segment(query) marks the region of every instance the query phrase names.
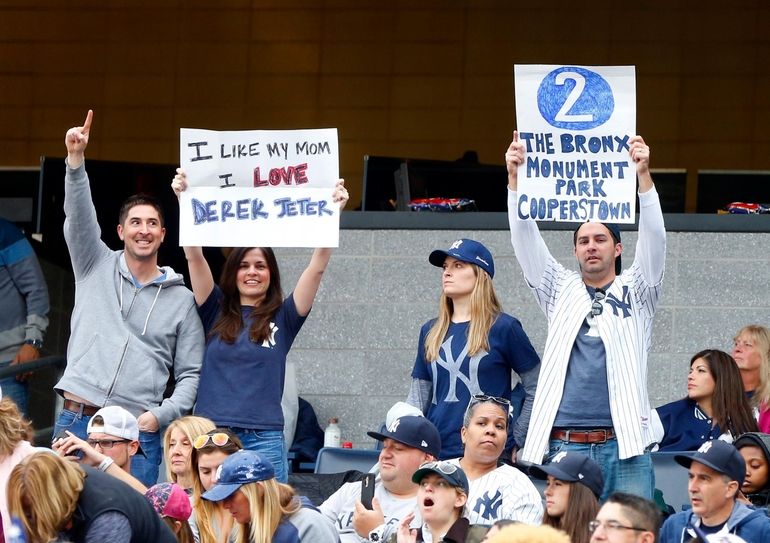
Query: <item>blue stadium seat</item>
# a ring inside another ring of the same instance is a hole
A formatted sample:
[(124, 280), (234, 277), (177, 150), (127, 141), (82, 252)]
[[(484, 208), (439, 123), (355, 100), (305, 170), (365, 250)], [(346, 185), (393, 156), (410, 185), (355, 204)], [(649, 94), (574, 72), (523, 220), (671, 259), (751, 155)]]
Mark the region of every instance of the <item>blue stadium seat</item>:
[(655, 485), (663, 494), (663, 498), (668, 505), (672, 506), (675, 511), (678, 512), (690, 507), (688, 488), (688, 470), (680, 465), (674, 460), (674, 456), (682, 453), (678, 452), (652, 452), (651, 456), (653, 463), (655, 475)]
[(318, 453), (314, 473), (321, 474), (339, 473), (351, 470), (355, 470), (363, 472), (369, 472), (372, 467), (378, 462), (379, 455), (379, 451), (371, 449), (356, 449), (330, 448), (324, 447)]

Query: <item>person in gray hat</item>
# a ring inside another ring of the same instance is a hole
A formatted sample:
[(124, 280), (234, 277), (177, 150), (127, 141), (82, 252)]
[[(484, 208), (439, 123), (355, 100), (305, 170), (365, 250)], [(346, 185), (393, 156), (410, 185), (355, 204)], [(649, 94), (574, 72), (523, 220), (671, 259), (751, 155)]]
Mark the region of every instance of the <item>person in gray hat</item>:
[[(376, 478), (371, 510), (364, 507), (361, 501), (362, 482), (346, 483), (320, 506), (321, 512), (334, 522), (339, 533), (342, 543), (358, 543), (369, 541), (376, 543), (387, 540), (396, 531), (401, 520), (409, 513), (416, 510), (418, 485), (412, 480), (412, 475), (423, 463), (436, 459), (441, 449), (441, 441), (438, 430), (429, 420), (421, 416), (406, 416), (397, 417), (382, 432), (368, 432), (369, 436), (383, 443), (379, 458), (379, 473)], [(418, 514), (411, 525), (416, 528), (422, 524)]]
[(767, 508), (770, 504), (770, 434), (755, 432), (749, 432), (740, 436), (734, 443), (746, 463), (746, 477), (741, 487), (741, 491), (747, 501), (755, 506)]
[(737, 496), (745, 478), (746, 472), (744, 459), (733, 445), (719, 440), (705, 442), (697, 451), (675, 456), (675, 460), (690, 471), (688, 488), (692, 509), (680, 512), (668, 518), (663, 525), (660, 534), (660, 542), (665, 543), (680, 543), (696, 536), (696, 530), (707, 536), (713, 534), (719, 535), (734, 534), (749, 542), (761, 542), (770, 541), (770, 520), (764, 511), (755, 510), (738, 501)]
[(138, 421), (131, 413), (119, 406), (109, 406), (100, 409), (90, 419), (87, 426), (88, 440), (82, 440), (71, 432), (65, 431), (53, 442), (52, 447), (58, 454), (91, 466), (122, 480), (143, 494), (147, 488), (143, 483), (131, 475), (131, 460), (137, 454), (144, 456), (139, 440)]

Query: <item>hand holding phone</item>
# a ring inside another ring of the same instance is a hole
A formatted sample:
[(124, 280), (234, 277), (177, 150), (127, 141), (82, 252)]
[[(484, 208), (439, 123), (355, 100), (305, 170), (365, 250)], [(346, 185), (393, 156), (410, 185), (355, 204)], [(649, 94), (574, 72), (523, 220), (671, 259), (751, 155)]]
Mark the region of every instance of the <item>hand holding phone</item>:
[(375, 486), (375, 474), (369, 473), (364, 476), (362, 480), (361, 501), (364, 507), (369, 510), (373, 510), (372, 501), (374, 496)]

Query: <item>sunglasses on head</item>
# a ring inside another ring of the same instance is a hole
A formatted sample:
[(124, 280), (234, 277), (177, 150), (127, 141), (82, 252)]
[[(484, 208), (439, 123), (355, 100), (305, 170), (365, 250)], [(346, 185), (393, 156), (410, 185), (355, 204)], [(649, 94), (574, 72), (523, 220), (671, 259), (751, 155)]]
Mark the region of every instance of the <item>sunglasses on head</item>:
[(202, 434), (195, 438), (193, 445), (196, 450), (200, 449), (204, 447), (210, 442), (219, 447), (223, 447), (230, 441), (230, 437), (226, 433), (218, 432), (213, 434)]
[(601, 315), (603, 311), (603, 306), (601, 302), (605, 299), (606, 295), (605, 290), (596, 288), (590, 311), (591, 315), (595, 317)]
[(509, 417), (513, 415), (510, 400), (500, 397), (483, 394), (476, 394), (472, 396), (466, 409), (466, 416), (470, 409), (474, 406), (481, 403), (491, 402), (496, 404), (502, 408), (506, 413), (507, 411)]
[(424, 463), (420, 465), (419, 469), (424, 469), (437, 470), (443, 474), (450, 475), (454, 473), (458, 470), (458, 466), (447, 461), (430, 461)]

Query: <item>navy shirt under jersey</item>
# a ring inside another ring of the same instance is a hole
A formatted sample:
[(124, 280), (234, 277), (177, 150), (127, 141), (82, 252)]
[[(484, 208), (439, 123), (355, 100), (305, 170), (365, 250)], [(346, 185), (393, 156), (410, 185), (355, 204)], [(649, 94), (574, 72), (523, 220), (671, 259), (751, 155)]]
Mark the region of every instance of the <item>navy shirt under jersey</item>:
[(252, 306), (242, 306), (244, 326), (233, 344), (224, 343), (219, 336), (209, 335), (220, 313), (223, 294), (216, 285), (210, 296), (198, 309), (207, 338), (206, 350), (201, 372), (197, 398), (194, 413), (206, 417), (221, 426), (268, 430), (283, 430), (284, 421), (281, 406), (285, 375), (286, 357), (295, 338), (306, 318), (298, 315), (292, 294), (286, 298), (271, 322), (271, 335), (264, 343), (255, 343), (248, 338)]
[[(439, 352), (439, 360), (427, 363), (425, 359), (425, 338), (435, 320), (430, 321), (423, 325), (419, 338), (417, 354), (412, 374), (413, 378), (433, 382), (433, 397), (426, 416), (439, 429), (442, 445), (440, 457), (444, 459), (462, 457), (463, 449), (460, 434), (464, 414), (472, 395), (481, 393), (510, 399), (511, 391), (511, 369), (519, 374), (534, 368), (539, 362), (539, 358), (519, 321), (510, 315), (503, 313), (495, 321), (488, 334), (489, 352), (481, 352), (473, 356), (468, 356), (468, 337), (469, 322), (451, 323)], [(509, 425), (509, 445), (511, 442), (511, 425)]]
[[(593, 315), (589, 313), (583, 323), (577, 336), (570, 356), (561, 403), (554, 424), (554, 428), (609, 428), (613, 426), (610, 409), (606, 363), (606, 350), (596, 327)], [(586, 286), (590, 296), (594, 297), (596, 289)]]

